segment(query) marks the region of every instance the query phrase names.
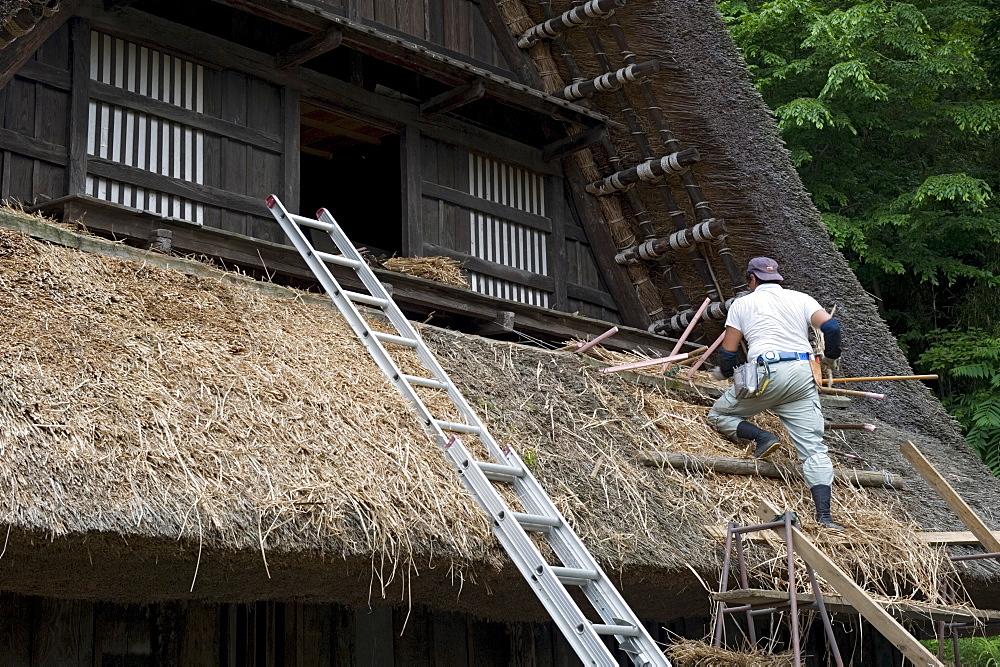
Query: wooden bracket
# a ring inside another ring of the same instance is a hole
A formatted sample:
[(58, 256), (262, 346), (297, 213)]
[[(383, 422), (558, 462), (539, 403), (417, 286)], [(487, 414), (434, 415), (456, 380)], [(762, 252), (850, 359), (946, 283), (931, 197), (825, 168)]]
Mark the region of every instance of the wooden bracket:
[(553, 161), (602, 142), (606, 134), (605, 127), (595, 127), (552, 142), (543, 147), (543, 161)]
[(276, 57), (276, 67), (280, 70), (287, 70), (302, 64), (316, 57), (339, 47), (343, 41), (343, 32), (339, 25), (334, 25), (324, 30), (319, 32), (279, 53)]
[[(794, 552), (801, 557), (849, 603), (887, 639), (902, 652), (905, 657), (915, 665), (929, 665), (943, 667), (943, 663), (932, 654), (877, 602), (796, 527), (792, 526)], [(758, 508), (758, 515), (763, 522), (771, 522), (779, 514), (778, 510), (766, 501), (762, 501)], [(774, 529), (775, 533), (784, 540), (784, 526)]]
[(485, 83), (480, 79), (476, 79), (470, 83), (456, 87), (432, 98), (420, 105), (419, 112), (421, 117), (430, 118), (453, 110), (482, 98), (485, 94)]
[(978, 515), (961, 497), (924, 455), (916, 447), (912, 442), (908, 441), (900, 447), (900, 453), (906, 458), (923, 478), (941, 497), (949, 507), (972, 533), (989, 553), (995, 553), (1000, 552), (1000, 540), (986, 525)]
[(510, 311), (498, 311), (496, 320), (475, 326), (475, 333), (482, 336), (499, 335), (513, 332), (514, 326), (515, 313)]

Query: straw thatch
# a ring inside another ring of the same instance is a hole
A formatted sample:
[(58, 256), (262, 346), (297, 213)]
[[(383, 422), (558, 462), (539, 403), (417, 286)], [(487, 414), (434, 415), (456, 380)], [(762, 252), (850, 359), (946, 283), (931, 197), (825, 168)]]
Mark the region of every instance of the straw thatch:
[(403, 273), (445, 284), (465, 288), (469, 288), (469, 282), (461, 270), (461, 263), (449, 257), (431, 256), (429, 257), (393, 257), (382, 262), (382, 266), (389, 270)]
[[(163, 558), (161, 543), (187, 545), (187, 563), (199, 567), (202, 549), (214, 563), (259, 563), (258, 579), (314, 569), (323, 561), (340, 560), (375, 571), (374, 595), (400, 578), (434, 577), (433, 569), (492, 582), (505, 561), (484, 519), (404, 404), (336, 313), (305, 300), (275, 298), (218, 281), (43, 244), (0, 230), (0, 292), (7, 306), (0, 314), (6, 335), (0, 343), (0, 484), (0, 515), (13, 530), (59, 540), (118, 535)], [(594, 553), (627, 587), (645, 581), (635, 606), (662, 614), (679, 607), (669, 592), (691, 584), (690, 567), (711, 581), (719, 565), (718, 545), (702, 529), (734, 518), (749, 523), (758, 497), (795, 508), (810, 531), (808, 492), (800, 482), (689, 474), (640, 466), (636, 454), (643, 449), (677, 449), (698, 453), (737, 453), (741, 450), (718, 438), (704, 423), (707, 400), (634, 385), (623, 378), (599, 374), (575, 354), (537, 350), (423, 326), (423, 334), (453, 378), (500, 439), (519, 450)], [(872, 489), (837, 493), (835, 509), (853, 529), (857, 544), (830, 546), (838, 560), (878, 594), (929, 600), (950, 571), (935, 552), (908, 538), (924, 519), (899, 492)], [(780, 576), (772, 545), (756, 551), (755, 581), (772, 586)], [(87, 539), (86, 552), (113, 558), (114, 539)], [(697, 591), (684, 602), (707, 613), (707, 597)], [(523, 613), (518, 607), (497, 608), (490, 614)], [(334, 596), (333, 591), (314, 586), (312, 596)], [(209, 590), (224, 590), (224, 582), (212, 578)], [(403, 369), (415, 370), (414, 358), (402, 358)], [(143, 595), (123, 588), (120, 597)]]
[(707, 642), (678, 637), (667, 648), (667, 653), (677, 667), (783, 667), (794, 664), (793, 656), (790, 651), (775, 654), (761, 650), (741, 652), (714, 647)]

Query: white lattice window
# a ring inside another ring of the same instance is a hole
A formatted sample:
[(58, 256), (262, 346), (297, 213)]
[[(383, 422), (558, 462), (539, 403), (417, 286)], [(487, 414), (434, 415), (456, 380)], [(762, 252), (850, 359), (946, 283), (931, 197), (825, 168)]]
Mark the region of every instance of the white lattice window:
[[(544, 276), (548, 275), (546, 232), (474, 210), (470, 215), (471, 256)], [(513, 165), (470, 153), (469, 158), (470, 193), (477, 197), (523, 211), (545, 217), (545, 180), (544, 176)], [(550, 292), (514, 282), (469, 271), (470, 286), (473, 290), (488, 295), (534, 305), (549, 307)]]
[[(150, 114), (91, 99), (89, 106), (88, 154), (189, 183), (203, 184), (204, 176), (204, 134), (201, 130)], [(199, 113), (203, 113), (204, 93), (204, 71), (201, 65), (93, 30), (91, 34), (90, 68), (92, 80)], [(87, 193), (91, 196), (143, 210), (200, 224), (204, 217), (204, 205), (185, 198), (105, 178), (87, 175)]]

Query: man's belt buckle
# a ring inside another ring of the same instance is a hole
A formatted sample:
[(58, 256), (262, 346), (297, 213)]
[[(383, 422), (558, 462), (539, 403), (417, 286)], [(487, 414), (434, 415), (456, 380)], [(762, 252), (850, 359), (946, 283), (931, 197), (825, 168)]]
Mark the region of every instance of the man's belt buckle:
[(760, 355), (760, 359), (765, 363), (775, 363), (780, 361), (780, 353), (773, 351), (767, 351)]

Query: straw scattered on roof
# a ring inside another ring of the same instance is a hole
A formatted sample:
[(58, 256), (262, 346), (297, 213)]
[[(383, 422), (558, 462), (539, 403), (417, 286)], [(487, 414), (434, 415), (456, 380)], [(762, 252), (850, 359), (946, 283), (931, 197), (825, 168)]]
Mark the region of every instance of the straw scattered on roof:
[[(0, 229), (0, 327), (0, 487), (0, 513), (10, 525), (59, 535), (101, 532), (182, 539), (223, 549), (349, 557), (371, 557), (387, 570), (380, 579), (442, 561), (457, 568), (498, 567), (505, 561), (486, 520), (400, 397), (335, 311), (294, 300), (267, 296), (226, 283), (44, 244)], [(598, 373), (577, 355), (522, 347), (425, 326), (420, 330), (447, 371), (499, 440), (518, 451), (598, 559), (611, 570), (639, 567), (671, 572), (693, 567), (709, 576), (719, 568), (719, 546), (702, 528), (731, 520), (752, 523), (759, 498), (797, 510), (806, 531), (814, 532), (808, 491), (799, 479), (782, 481), (651, 468), (638, 464), (639, 450), (662, 449), (731, 456), (739, 450), (713, 433), (704, 421), (707, 403)], [(894, 491), (846, 489), (835, 494), (835, 511), (851, 528), (851, 544), (829, 544), (837, 560), (874, 593), (930, 600), (949, 571), (938, 554), (911, 537), (916, 527)], [(774, 588), (781, 582), (775, 543), (753, 552), (755, 580)], [(455, 418), (444, 399), (430, 390), (420, 390), (439, 417)], [(410, 351), (398, 355), (404, 372), (417, 372), (419, 361)]]
[(429, 257), (392, 257), (381, 263), (388, 270), (407, 274), (445, 284), (465, 288), (469, 287), (468, 281), (461, 270), (461, 263), (449, 257), (437, 256)]
[(762, 650), (748, 651), (735, 651), (715, 647), (706, 642), (678, 637), (667, 648), (667, 653), (677, 667), (782, 667), (793, 664), (793, 657), (790, 651), (774, 654)]

